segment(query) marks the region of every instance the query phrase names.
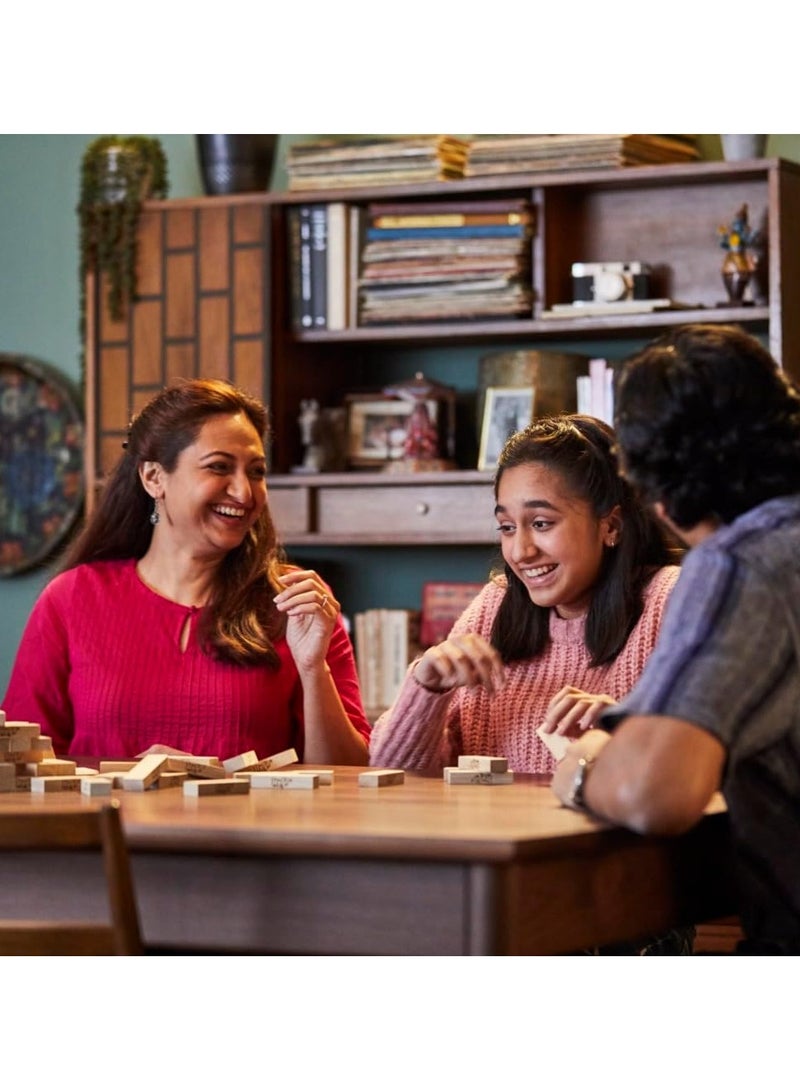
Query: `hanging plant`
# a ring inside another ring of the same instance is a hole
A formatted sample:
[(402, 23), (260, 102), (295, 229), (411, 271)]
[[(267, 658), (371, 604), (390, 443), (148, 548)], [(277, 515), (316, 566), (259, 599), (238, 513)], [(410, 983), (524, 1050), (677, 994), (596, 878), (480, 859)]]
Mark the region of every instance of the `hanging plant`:
[(85, 338), (85, 305), (86, 279), (89, 272), (107, 276), (107, 306), (110, 317), (115, 321), (124, 318), (129, 303), (136, 298), (137, 229), (143, 201), (149, 198), (165, 198), (168, 191), (167, 163), (160, 140), (148, 136), (101, 136), (87, 146), (81, 164), (79, 217), (80, 223), (80, 282), (81, 288), (80, 327), (82, 345)]

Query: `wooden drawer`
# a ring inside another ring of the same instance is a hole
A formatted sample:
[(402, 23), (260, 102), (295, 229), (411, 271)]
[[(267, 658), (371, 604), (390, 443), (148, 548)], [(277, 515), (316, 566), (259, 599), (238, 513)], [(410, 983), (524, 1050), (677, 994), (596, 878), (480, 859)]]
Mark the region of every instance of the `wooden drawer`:
[(311, 518), (312, 505), (311, 500), (312, 495), (310, 487), (305, 486), (272, 488), (268, 484), (268, 501), (274, 524), (279, 538), (285, 540), (291, 536), (308, 534), (312, 531)]
[(440, 485), (384, 486), (319, 488), (317, 496), (317, 516), (316, 529), (321, 538), (347, 538), (388, 542), (493, 542), (496, 537), (492, 485), (483, 483), (468, 485)]

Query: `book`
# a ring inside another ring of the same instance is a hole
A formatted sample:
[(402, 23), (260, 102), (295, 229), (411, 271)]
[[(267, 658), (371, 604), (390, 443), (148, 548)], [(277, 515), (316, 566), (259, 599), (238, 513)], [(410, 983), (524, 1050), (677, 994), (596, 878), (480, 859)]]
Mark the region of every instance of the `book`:
[(428, 581), (423, 584), (419, 643), (424, 647), (429, 647), (446, 639), (453, 625), (482, 589), (485, 583), (438, 581)]
[(521, 222), (516, 223), (490, 224), (469, 224), (445, 227), (441, 226), (395, 228), (367, 227), (366, 234), (367, 241), (380, 241), (394, 239), (402, 239), (411, 240), (431, 238), (449, 238), (456, 239), (464, 237), (469, 238), (524, 238), (528, 231), (528, 225)]
[(419, 651), (419, 611), (402, 608), (373, 608), (355, 614), (355, 648), (356, 662), (365, 709), (374, 717), (393, 703), (405, 678), (409, 664)]
[(517, 212), (499, 213), (443, 213), (396, 215), (377, 215), (371, 221), (371, 226), (378, 229), (400, 229), (438, 227), (445, 228), (484, 225), (513, 225), (532, 223), (530, 214)]
[(302, 329), (309, 329), (313, 324), (312, 308), (311, 263), (311, 207), (304, 204), (297, 209), (299, 236), (299, 323)]
[(348, 325), (349, 251), (349, 235), (348, 206), (342, 202), (328, 203), (327, 211), (327, 329), (332, 330), (344, 330)]
[(290, 146), (286, 158), (289, 190), (302, 190), (421, 181), (443, 181), (462, 178), (469, 146), (467, 141), (448, 136), (425, 135), (421, 136), (354, 140), (326, 140)]
[(363, 213), (359, 205), (349, 205), (348, 210), (348, 306), (347, 326), (355, 329), (359, 324), (359, 300), (358, 283), (361, 270), (361, 261), (363, 242)]
[(448, 200), (402, 202), (377, 202), (369, 203), (366, 208), (367, 215), (370, 220), (383, 215), (392, 216), (445, 215), (508, 214), (532, 214), (530, 202), (525, 198), (505, 198), (499, 199)]
[(327, 205), (311, 205), (311, 287), (312, 327), (316, 329), (325, 328), (327, 324)]

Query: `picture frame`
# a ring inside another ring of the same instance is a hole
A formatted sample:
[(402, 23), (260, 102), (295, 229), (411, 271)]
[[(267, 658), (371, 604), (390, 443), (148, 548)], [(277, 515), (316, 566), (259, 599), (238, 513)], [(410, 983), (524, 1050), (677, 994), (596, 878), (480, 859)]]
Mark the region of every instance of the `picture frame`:
[(503, 446), (510, 435), (525, 428), (532, 421), (534, 404), (534, 387), (509, 387), (491, 386), (486, 388), (478, 462), (478, 470), (492, 470), (496, 468)]
[[(356, 395), (347, 396), (347, 428), (348, 464), (353, 467), (381, 469), (389, 463), (404, 458), (403, 448), (408, 420), (414, 407), (414, 401), (378, 394)], [(437, 401), (431, 399), (425, 401), (431, 421), (436, 425), (438, 405)]]

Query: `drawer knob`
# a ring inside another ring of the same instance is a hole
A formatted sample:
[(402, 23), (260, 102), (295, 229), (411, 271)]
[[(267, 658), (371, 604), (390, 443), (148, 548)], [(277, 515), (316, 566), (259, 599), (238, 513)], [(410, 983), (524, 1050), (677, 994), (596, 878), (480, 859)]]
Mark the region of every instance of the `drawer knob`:
[(421, 501), (416, 504), (416, 510), (419, 515), (424, 515), (428, 514), (429, 510), (429, 505), (426, 503)]

